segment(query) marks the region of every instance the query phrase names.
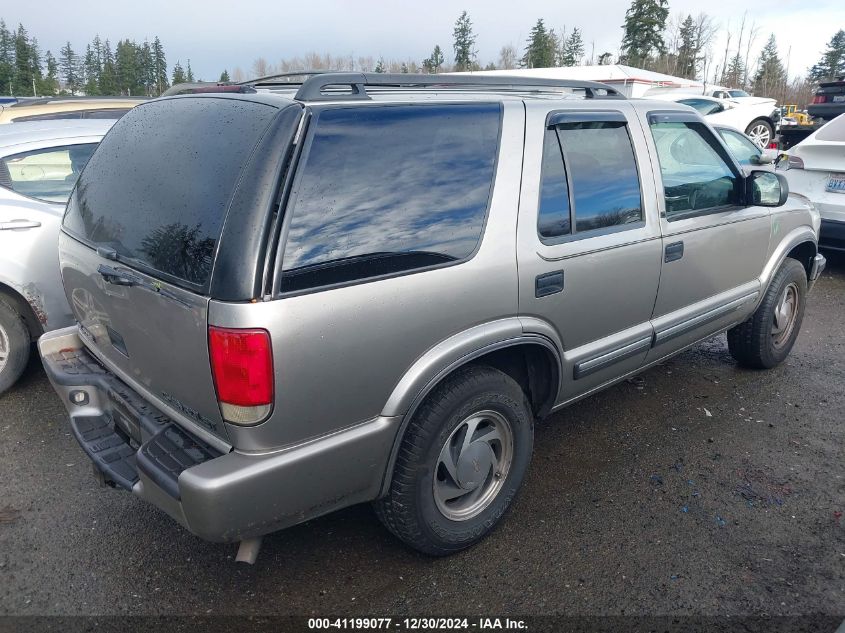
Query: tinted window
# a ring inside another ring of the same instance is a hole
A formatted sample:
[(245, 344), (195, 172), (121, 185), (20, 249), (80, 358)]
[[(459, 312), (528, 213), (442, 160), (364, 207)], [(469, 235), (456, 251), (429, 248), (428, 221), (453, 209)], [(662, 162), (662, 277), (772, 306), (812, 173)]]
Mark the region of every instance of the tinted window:
[(569, 193), (564, 165), (556, 130), (548, 129), (545, 134), (544, 143), (540, 200), (538, 219), (538, 232), (542, 238), (553, 238), (569, 234), (571, 229)]
[(277, 111), (275, 107), (241, 100), (203, 97), (154, 101), (134, 108), (116, 123), (93, 156), (70, 200), (64, 222), (66, 228), (94, 245), (113, 248), (122, 260), (202, 288), (209, 280), (215, 246), (220, 234), (226, 210), (242, 169), (261, 134)]
[(0, 184), (20, 194), (50, 202), (65, 204), (80, 173), (96, 148), (96, 144), (79, 144), (69, 146), (48, 148), (14, 155), (0, 159)]
[(112, 109), (99, 109), (84, 111), (84, 119), (118, 119), (128, 112), (131, 108), (116, 108)]
[(289, 210), (290, 221), (283, 259), (282, 291), (293, 291), (458, 261), (472, 254), (480, 239), (491, 190), (498, 145), (500, 107), (497, 103), (425, 106), (378, 106), (328, 109), (319, 114)]
[(56, 120), (81, 119), (83, 115), (81, 111), (72, 111), (68, 112), (49, 113), (36, 115), (25, 115), (13, 118), (12, 122), (28, 122), (44, 120)]
[(741, 165), (747, 165), (758, 164), (754, 162), (762, 153), (760, 148), (746, 136), (736, 131), (719, 128), (718, 131), (731, 153)]
[(561, 124), (557, 127), (560, 142), (572, 185), (572, 202), (574, 209), (576, 231), (587, 231), (617, 225), (622, 225), (642, 220), (642, 210), (639, 179), (633, 150), (625, 123), (613, 121), (593, 121)]
[(729, 165), (723, 148), (703, 123), (693, 122), (651, 122), (651, 128), (660, 164), (668, 217), (690, 211), (698, 211), (741, 203), (741, 184)]

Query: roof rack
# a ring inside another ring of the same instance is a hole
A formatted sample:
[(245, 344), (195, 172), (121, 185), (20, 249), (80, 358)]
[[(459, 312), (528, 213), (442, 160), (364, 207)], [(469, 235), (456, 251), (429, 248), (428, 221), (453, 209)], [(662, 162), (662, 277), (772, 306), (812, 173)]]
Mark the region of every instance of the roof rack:
[[(296, 85), (305, 83), (310, 76), (325, 74), (338, 74), (339, 71), (324, 69), (312, 69), (308, 70), (304, 70), (273, 74), (244, 81), (237, 85), (247, 85), (251, 86), (260, 85)], [(291, 79), (297, 77), (303, 77), (298, 81), (292, 81)]]
[(236, 93), (254, 93), (255, 91), (249, 84), (234, 84), (230, 82), (186, 82), (176, 84), (164, 91), (161, 95), (162, 97), (186, 94), (215, 93), (227, 92)]
[(303, 82), (295, 96), (296, 100), (303, 101), (367, 100), (371, 98), (366, 87), (404, 88), (475, 88), (517, 92), (536, 91), (548, 92), (555, 89), (583, 90), (586, 98), (598, 98), (625, 99), (624, 95), (609, 86), (596, 82), (572, 80), (494, 75), (422, 74), (356, 73), (319, 73)]

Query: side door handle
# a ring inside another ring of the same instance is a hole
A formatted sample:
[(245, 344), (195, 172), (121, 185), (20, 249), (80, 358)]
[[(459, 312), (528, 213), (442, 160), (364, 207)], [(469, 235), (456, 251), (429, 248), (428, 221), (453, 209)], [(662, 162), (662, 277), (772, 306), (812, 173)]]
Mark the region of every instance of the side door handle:
[(23, 219), (16, 219), (5, 222), (0, 222), (0, 230), (16, 230), (36, 228), (41, 227), (41, 222)]
[(537, 276), (535, 280), (535, 297), (539, 298), (562, 292), (564, 288), (564, 272), (561, 270), (547, 273)]
[(682, 259), (684, 252), (684, 245), (683, 241), (678, 241), (665, 246), (664, 262), (667, 263)]

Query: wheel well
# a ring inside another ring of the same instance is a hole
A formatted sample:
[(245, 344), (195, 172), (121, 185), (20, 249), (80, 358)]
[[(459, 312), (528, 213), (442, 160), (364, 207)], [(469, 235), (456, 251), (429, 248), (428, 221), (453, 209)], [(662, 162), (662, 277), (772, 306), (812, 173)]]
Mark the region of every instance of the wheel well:
[(817, 253), (817, 248), (814, 243), (807, 241), (796, 246), (788, 253), (787, 257), (799, 261), (804, 267), (809, 279), (811, 272), (813, 263), (813, 259)]
[(554, 354), (543, 345), (534, 343), (524, 343), (495, 350), (471, 360), (468, 364), (485, 365), (499, 370), (508, 375), (518, 383), (525, 393), (536, 417), (541, 418), (548, 414), (557, 396), (559, 381), (559, 364)]
[(10, 304), (22, 317), (32, 340), (36, 340), (44, 331), (42, 326), (32, 307), (21, 294), (6, 284), (0, 283), (0, 299)]

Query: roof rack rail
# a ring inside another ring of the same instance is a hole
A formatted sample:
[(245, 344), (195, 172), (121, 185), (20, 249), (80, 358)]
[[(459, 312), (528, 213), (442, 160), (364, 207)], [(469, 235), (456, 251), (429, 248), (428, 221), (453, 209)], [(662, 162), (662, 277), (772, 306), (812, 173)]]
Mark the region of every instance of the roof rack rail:
[[(600, 98), (625, 99), (624, 95), (609, 86), (596, 82), (573, 80), (494, 75), (422, 74), (352, 73), (319, 73), (304, 81), (294, 98), (303, 101), (367, 100), (371, 98), (367, 92), (366, 87), (407, 88), (427, 87), (436, 88), (491, 88), (506, 91), (521, 92), (565, 88), (575, 90), (583, 90), (586, 98)], [(336, 90), (341, 87), (348, 87), (348, 91)]]
[[(339, 71), (327, 69), (306, 69), (304, 70), (287, 72), (274, 74), (260, 77), (241, 82), (237, 85), (247, 85), (251, 86), (258, 85), (285, 85), (289, 84), (293, 85), (302, 84), (307, 81), (307, 77), (322, 74), (337, 74)], [(303, 77), (302, 81), (291, 81), (290, 78)]]
[(215, 93), (227, 92), (234, 93), (252, 93), (256, 91), (249, 85), (243, 84), (236, 84), (229, 82), (187, 82), (176, 84), (164, 91), (161, 95), (163, 97), (186, 94)]
[(135, 96), (123, 96), (119, 95), (101, 96), (67, 95), (53, 95), (55, 96), (23, 97), (8, 97), (8, 99), (15, 99), (14, 103), (7, 103), (8, 107), (18, 107), (51, 103), (56, 102), (89, 101), (98, 101), (96, 102), (110, 101), (135, 100), (140, 101), (150, 99), (147, 95)]

